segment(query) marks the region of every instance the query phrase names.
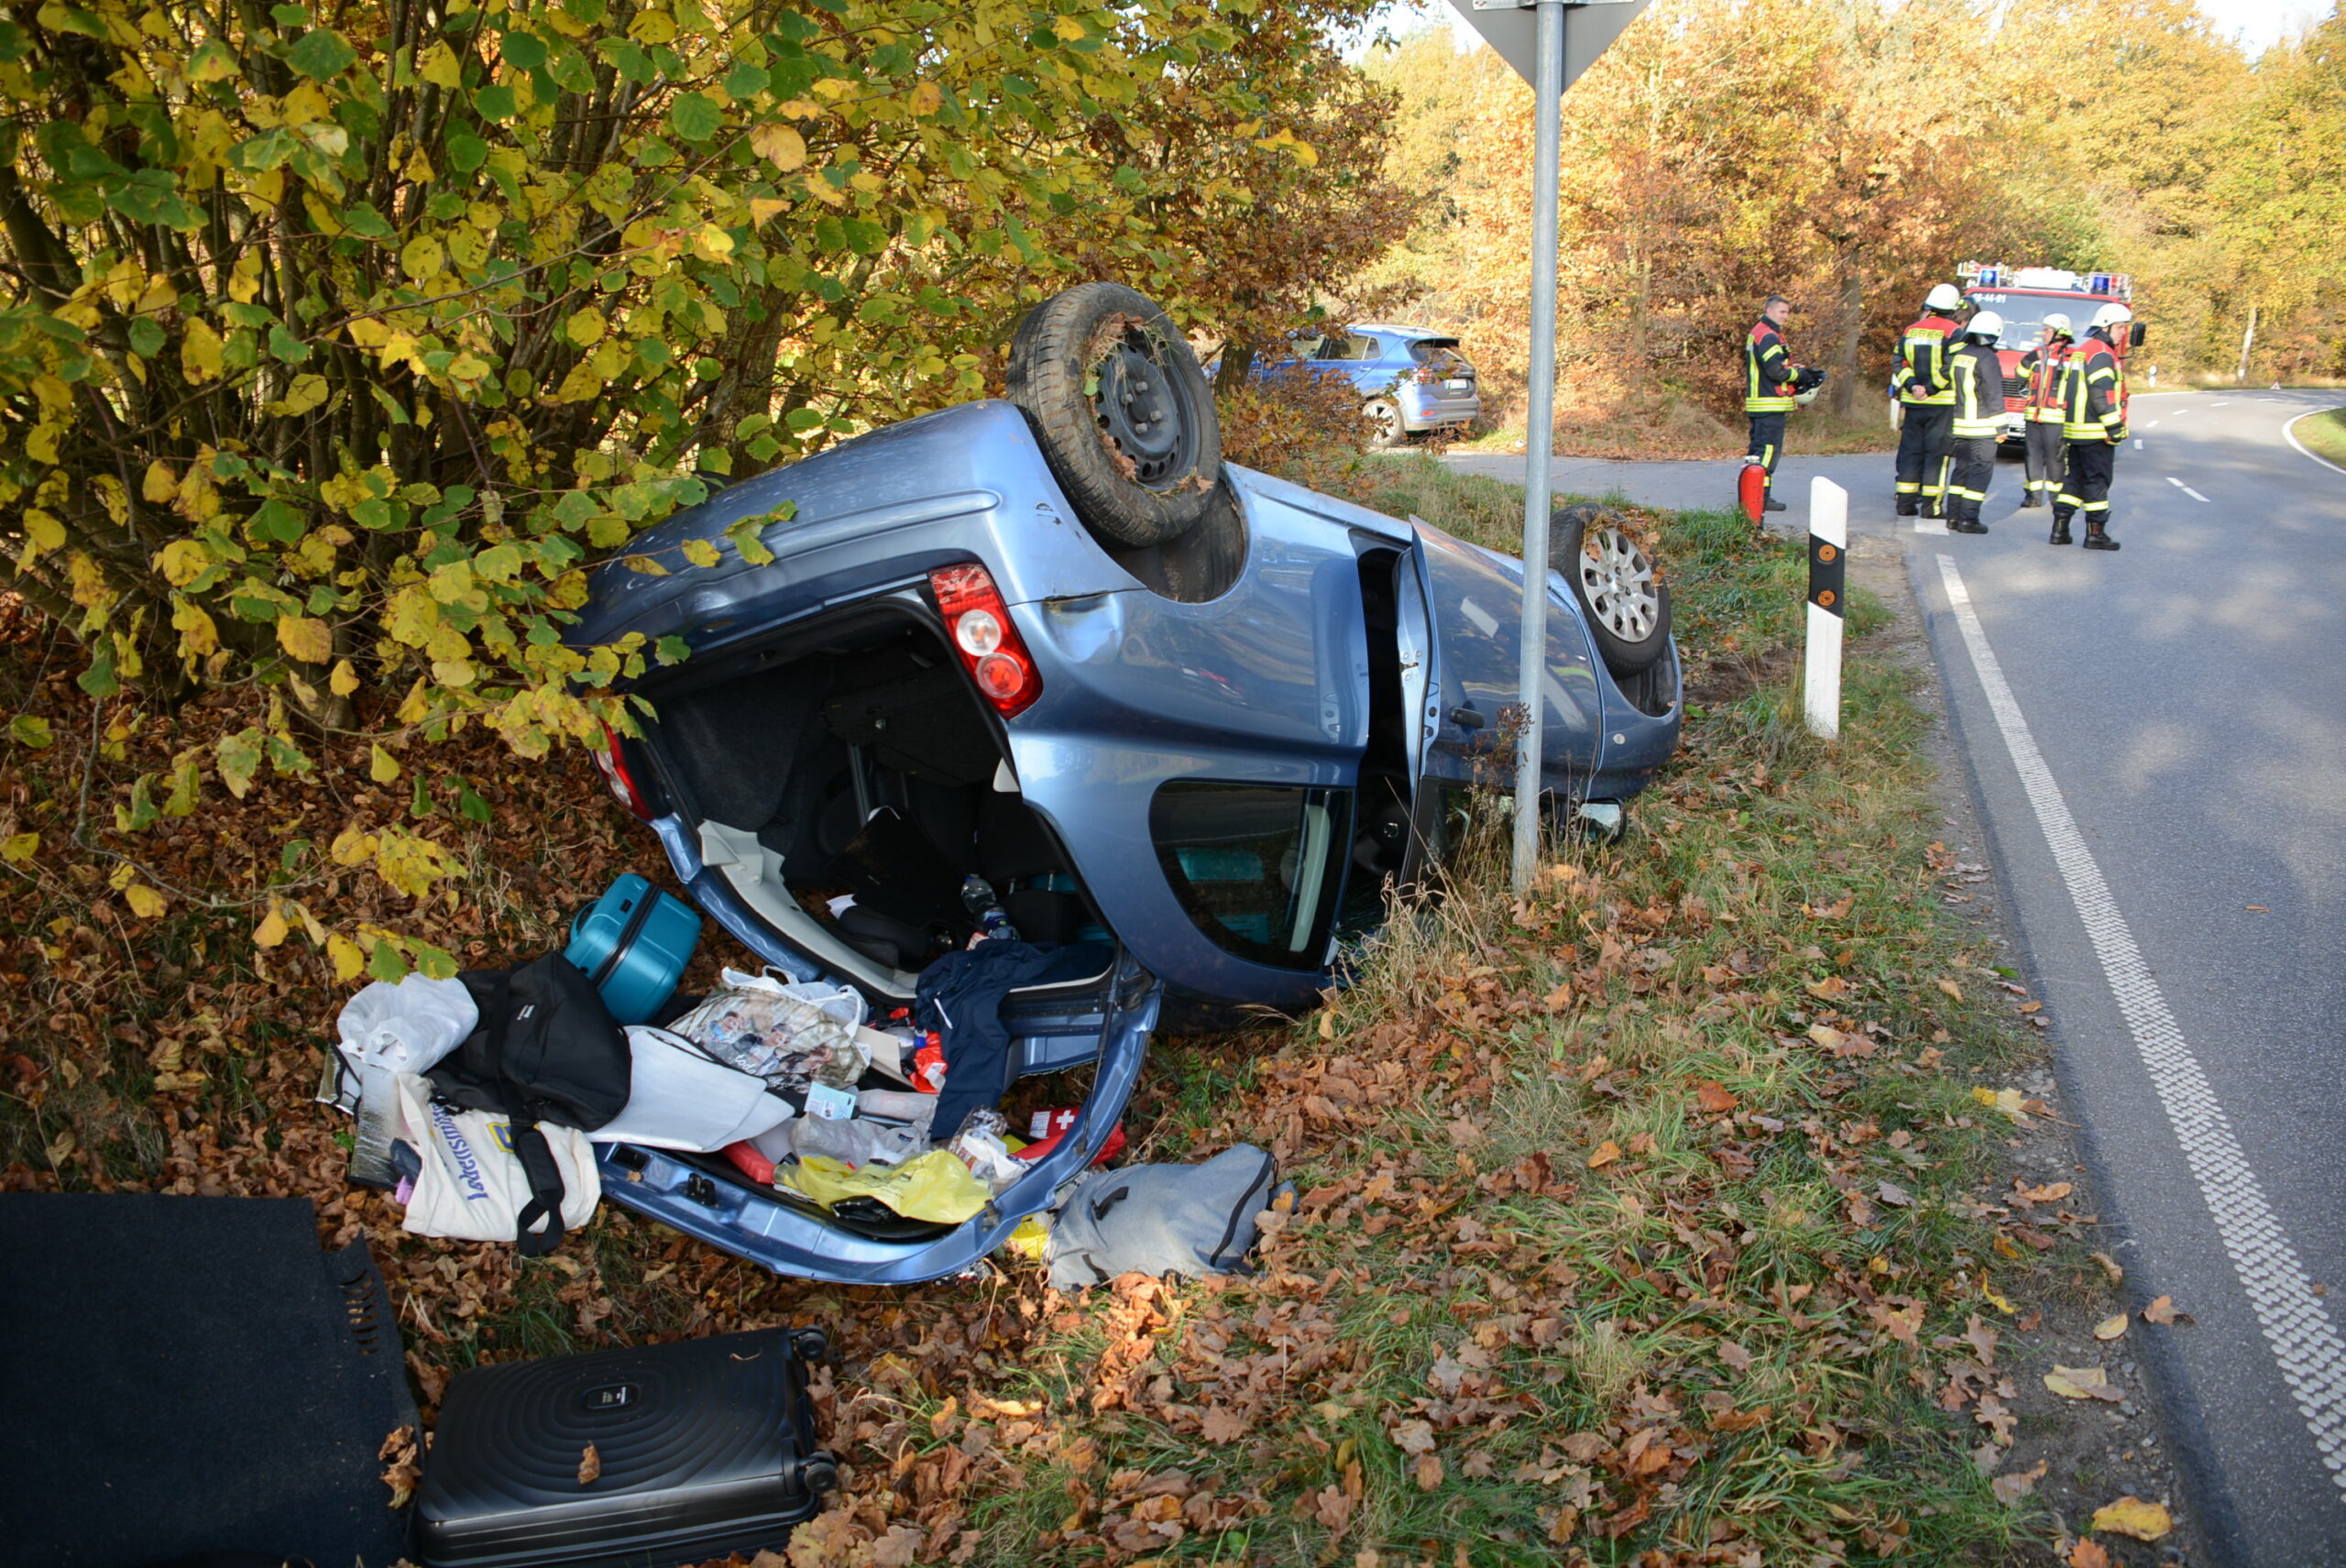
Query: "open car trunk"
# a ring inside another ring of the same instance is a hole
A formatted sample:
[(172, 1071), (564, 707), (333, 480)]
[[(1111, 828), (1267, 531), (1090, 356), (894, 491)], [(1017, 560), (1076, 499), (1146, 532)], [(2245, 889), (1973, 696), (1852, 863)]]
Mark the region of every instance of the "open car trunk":
[(647, 729), (649, 743), (702, 864), (720, 876), (740, 901), (808, 959), (863, 990), (880, 1012), (910, 1003), (926, 964), (964, 945), (977, 927), (960, 895), (965, 877), (980, 875), (995, 890), (1025, 940), (1102, 947), (1099, 973), (1053, 989), (1087, 991), (1107, 973), (1109, 938), (1051, 831), (1023, 800), (998, 728), (916, 598), (882, 598), (696, 671), (691, 684), (649, 694), (660, 715)]
[(748, 1178), (723, 1157), (615, 1146), (605, 1153), (606, 1190), (613, 1200), (780, 1272), (859, 1283), (908, 1283), (969, 1267), (1091, 1161), (1123, 1113), (1157, 1015), (1159, 986), (1107, 933), (1053, 835), (1019, 795), (998, 722), (978, 697), (923, 598), (909, 590), (809, 620), (740, 652), (694, 661), (671, 681), (641, 688), (656, 710), (642, 742), (674, 813), (658, 824), (672, 857), (699, 902), (756, 953), (797, 978), (845, 981), (865, 993), (875, 1023), (913, 1003), (924, 967), (966, 944), (976, 925), (960, 896), (964, 878), (976, 873), (993, 886), (1025, 941), (1073, 947), (1097, 959), (1078, 978), (1014, 990), (1000, 1009), (1012, 1037), (1014, 1077), (1098, 1064), (1078, 1123), (1060, 1145), (978, 1217), (961, 1225), (841, 1217)]

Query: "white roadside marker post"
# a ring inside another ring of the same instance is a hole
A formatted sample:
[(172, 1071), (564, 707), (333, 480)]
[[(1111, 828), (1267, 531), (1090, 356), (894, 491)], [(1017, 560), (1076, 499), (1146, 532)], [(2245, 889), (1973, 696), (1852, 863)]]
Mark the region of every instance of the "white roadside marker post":
[(1806, 724), (1811, 733), (1827, 740), (1837, 740), (1839, 733), (1843, 630), (1846, 601), (1847, 491), (1820, 476), (1812, 480), (1804, 689)]

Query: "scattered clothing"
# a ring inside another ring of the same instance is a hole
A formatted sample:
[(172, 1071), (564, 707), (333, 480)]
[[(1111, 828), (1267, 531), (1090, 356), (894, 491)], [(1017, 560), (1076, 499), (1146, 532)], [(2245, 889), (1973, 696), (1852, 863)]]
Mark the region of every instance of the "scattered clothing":
[(1104, 962), (1097, 947), (1055, 948), (1005, 939), (986, 941), (969, 950), (948, 954), (928, 966), (920, 976), (915, 1009), (915, 1026), (938, 1032), (947, 1071), (931, 1126), (959, 1130), (971, 1111), (995, 1106), (1008, 1087), (1010, 1035), (1000, 1016), (1000, 1005), (1014, 989), (1078, 978), (1099, 971)]

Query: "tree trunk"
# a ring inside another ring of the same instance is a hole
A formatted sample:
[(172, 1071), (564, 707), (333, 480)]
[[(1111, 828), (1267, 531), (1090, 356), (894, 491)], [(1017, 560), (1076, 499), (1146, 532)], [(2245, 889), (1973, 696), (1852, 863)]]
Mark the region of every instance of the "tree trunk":
[(1630, 300), (1628, 360), (1632, 376), (1642, 381), (1650, 376), (1650, 322), (1651, 279), (1650, 252), (1641, 251), (1634, 263), (1635, 289)]
[(1844, 258), (1840, 308), (1840, 341), (1833, 367), (1836, 378), (1830, 407), (1836, 418), (1848, 418), (1854, 411), (1858, 382), (1859, 356), (1864, 334), (1862, 247), (1852, 247)]
[(1251, 343), (1235, 339), (1224, 343), (1214, 379), (1214, 390), (1217, 396), (1234, 391), (1247, 384), (1257, 353)]

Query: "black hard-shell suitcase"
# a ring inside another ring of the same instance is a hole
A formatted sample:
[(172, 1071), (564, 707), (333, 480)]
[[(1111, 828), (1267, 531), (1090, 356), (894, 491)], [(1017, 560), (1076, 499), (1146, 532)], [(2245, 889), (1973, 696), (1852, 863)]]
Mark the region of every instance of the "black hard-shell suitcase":
[[(784, 1545), (791, 1531), (838, 1483), (835, 1461), (817, 1447), (804, 1363), (826, 1353), (820, 1331), (772, 1329), (698, 1340), (486, 1367), (459, 1374), (448, 1385), (417, 1501), (412, 1530), (417, 1556), (433, 1568), (655, 1568)], [(582, 1484), (582, 1460), (591, 1444), (600, 1474)]]

